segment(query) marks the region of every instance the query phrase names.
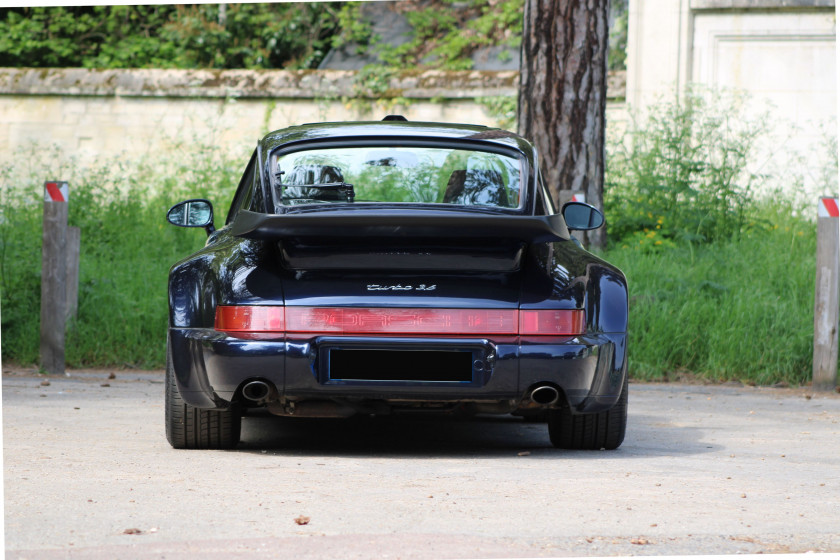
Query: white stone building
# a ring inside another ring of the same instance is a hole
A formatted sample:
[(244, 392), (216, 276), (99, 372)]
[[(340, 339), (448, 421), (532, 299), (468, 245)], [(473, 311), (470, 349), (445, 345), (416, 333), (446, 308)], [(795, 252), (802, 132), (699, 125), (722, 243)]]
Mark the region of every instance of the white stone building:
[[(790, 165), (793, 157), (803, 166), (808, 190), (836, 189), (836, 184), (826, 187), (813, 182), (823, 182), (831, 137), (836, 143), (838, 107), (837, 90), (836, 0), (630, 0), (626, 101), (630, 108), (643, 109), (668, 96), (679, 95), (691, 84), (746, 92), (754, 115), (768, 110), (774, 134), (769, 153), (762, 154), (763, 160)], [(812, 172), (819, 167), (823, 173)]]

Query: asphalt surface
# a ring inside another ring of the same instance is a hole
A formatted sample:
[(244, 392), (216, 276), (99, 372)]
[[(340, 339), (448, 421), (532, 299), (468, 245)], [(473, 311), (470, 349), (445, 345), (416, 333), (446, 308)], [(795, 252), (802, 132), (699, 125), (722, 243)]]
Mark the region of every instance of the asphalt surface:
[(629, 428), (624, 445), (616, 451), (572, 452), (552, 449), (545, 426), (506, 416), (462, 420), (416, 417), (313, 420), (254, 417), (243, 421), (243, 443), (233, 452), (171, 450), (163, 434), (163, 381), (161, 372), (140, 373), (74, 372), (71, 377), (49, 378), (19, 374), (3, 377), (3, 412), (6, 558), (368, 558), (470, 558), (803, 552), (840, 552), (840, 395), (811, 393), (808, 389), (776, 389), (726, 386), (631, 384)]

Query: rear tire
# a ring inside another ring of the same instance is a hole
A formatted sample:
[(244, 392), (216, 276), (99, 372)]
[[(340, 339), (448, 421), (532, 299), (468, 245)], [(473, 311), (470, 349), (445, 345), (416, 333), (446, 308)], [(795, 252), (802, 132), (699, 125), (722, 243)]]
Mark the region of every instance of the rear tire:
[(240, 442), (241, 416), (235, 408), (226, 411), (206, 410), (196, 408), (185, 403), (180, 395), (175, 378), (170, 349), (167, 344), (167, 361), (165, 387), (165, 417), (166, 437), (172, 447), (180, 449), (231, 449)]
[(586, 414), (573, 414), (567, 404), (564, 408), (549, 411), (548, 424), (550, 440), (555, 447), (564, 449), (579, 450), (595, 450), (606, 449), (610, 450), (618, 448), (624, 440), (627, 421), (628, 385), (626, 378), (618, 401), (611, 409), (602, 412)]

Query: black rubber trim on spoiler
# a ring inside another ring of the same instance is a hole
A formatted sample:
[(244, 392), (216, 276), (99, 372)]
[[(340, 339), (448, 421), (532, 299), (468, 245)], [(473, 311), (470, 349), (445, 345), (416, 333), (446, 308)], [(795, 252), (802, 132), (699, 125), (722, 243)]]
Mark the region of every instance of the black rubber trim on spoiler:
[(235, 236), (253, 239), (275, 239), (289, 237), (415, 237), (498, 238), (513, 239), (534, 243), (569, 240), (568, 233), (560, 215), (544, 216), (514, 216), (452, 211), (412, 210), (355, 209), (293, 214), (264, 214), (243, 210), (238, 213), (232, 224), (231, 233)]

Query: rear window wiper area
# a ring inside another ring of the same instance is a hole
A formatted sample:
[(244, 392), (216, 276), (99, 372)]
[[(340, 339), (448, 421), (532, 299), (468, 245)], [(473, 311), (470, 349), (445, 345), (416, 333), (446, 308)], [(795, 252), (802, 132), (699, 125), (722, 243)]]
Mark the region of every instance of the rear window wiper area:
[(353, 185), (348, 183), (341, 182), (339, 183), (318, 183), (294, 185), (280, 185), (282, 189), (282, 200), (302, 200), (325, 201), (353, 202), (355, 197)]

